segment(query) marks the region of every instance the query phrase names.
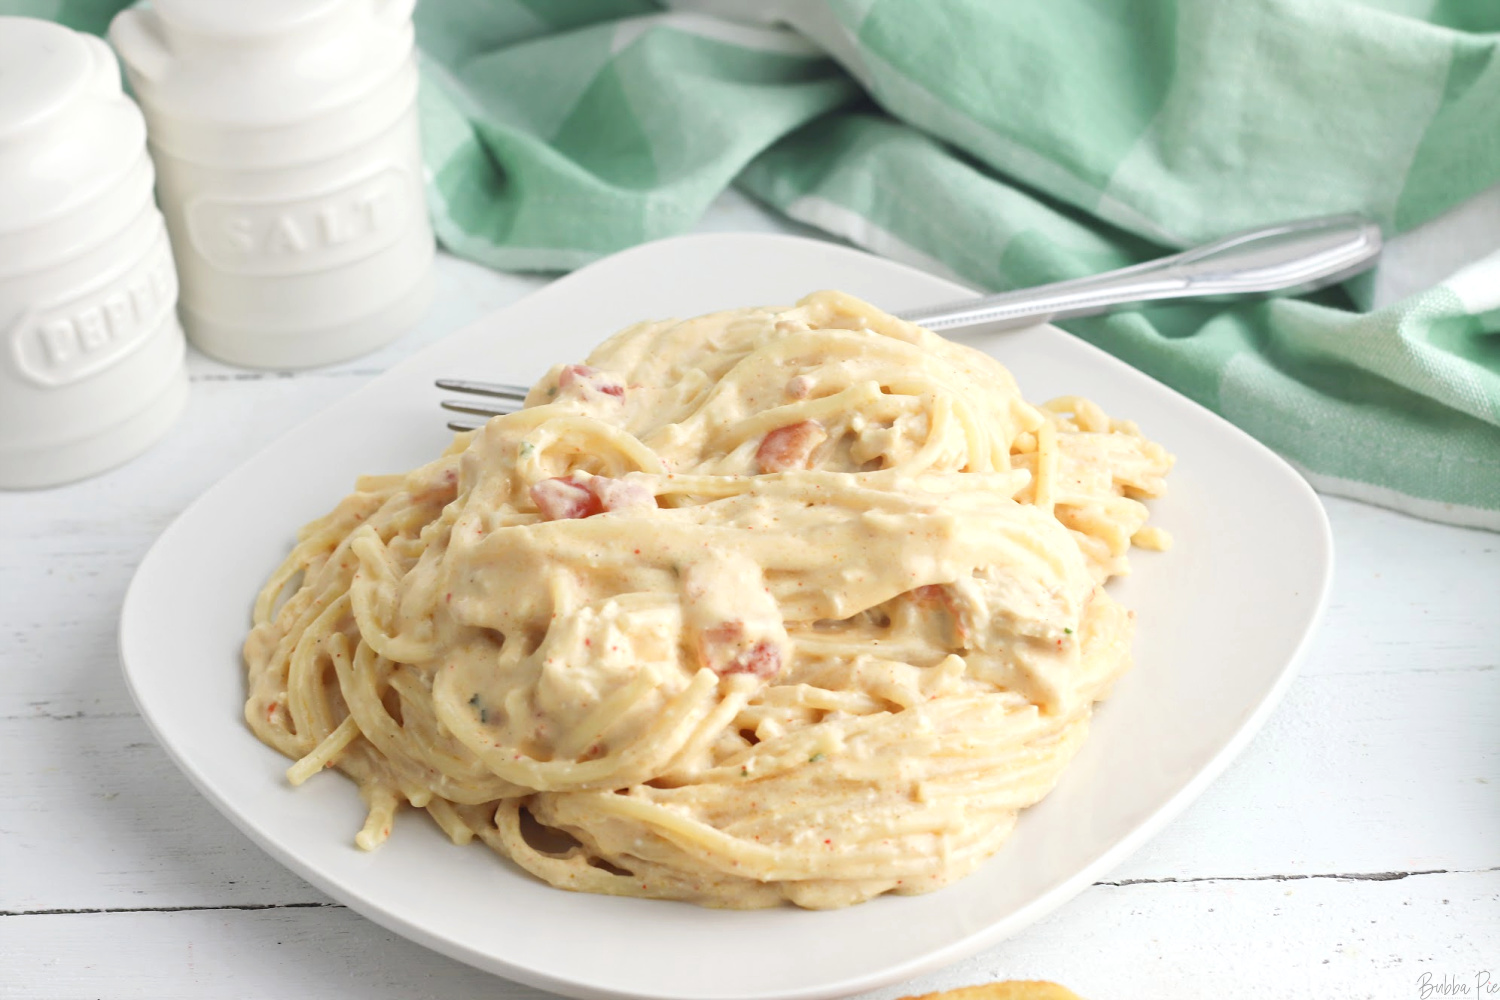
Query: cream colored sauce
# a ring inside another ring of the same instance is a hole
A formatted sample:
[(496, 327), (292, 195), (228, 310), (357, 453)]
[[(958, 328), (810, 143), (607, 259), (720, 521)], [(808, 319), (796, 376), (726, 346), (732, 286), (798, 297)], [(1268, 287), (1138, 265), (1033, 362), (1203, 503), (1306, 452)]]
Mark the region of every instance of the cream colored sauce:
[[(1128, 666), (1132, 620), (1101, 587), (1125, 568), (1132, 537), (1164, 547), (1139, 498), (1160, 495), (1171, 456), (1083, 399), (1029, 406), (1002, 365), (841, 294), (824, 291), (789, 309), (749, 309), (631, 327), (596, 348), (585, 366), (559, 366), (533, 388), (525, 409), (458, 438), (448, 454), (407, 476), (373, 479), (313, 526), (262, 596), (246, 651), (252, 684), (245, 715), (261, 738), (296, 759), (294, 780), (334, 763), (359, 781), (372, 812), (359, 843), (378, 844), (400, 802), (424, 807), (460, 843), (476, 836), (540, 877), (565, 888), (691, 900), (713, 906), (843, 906), (883, 892), (923, 892), (963, 875), (1000, 846), (1020, 810), (1045, 795), (1084, 737), (1091, 706)], [(570, 850), (546, 852), (527, 840), (521, 811), (577, 842)]]

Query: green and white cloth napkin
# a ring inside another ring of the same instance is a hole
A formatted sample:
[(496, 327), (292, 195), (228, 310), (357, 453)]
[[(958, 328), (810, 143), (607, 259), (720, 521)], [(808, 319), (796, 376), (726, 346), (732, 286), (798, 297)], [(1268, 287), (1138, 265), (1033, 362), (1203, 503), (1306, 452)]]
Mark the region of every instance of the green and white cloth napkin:
[[(421, 103), (435, 228), (448, 250), (503, 269), (568, 269), (638, 242), (685, 231), (731, 183), (792, 217), (880, 253), (992, 290), (1014, 288), (1119, 267), (1256, 224), (1351, 210), (1376, 218), (1391, 241), (1379, 271), (1309, 299), (1163, 307), (1062, 324), (1239, 424), (1295, 463), (1320, 488), (1444, 521), (1500, 529), (1500, 0), (707, 0), (679, 0), (666, 9), (650, 0), (420, 0), (415, 17), (425, 76)], [(120, 0), (0, 0), (6, 6), (99, 31)]]

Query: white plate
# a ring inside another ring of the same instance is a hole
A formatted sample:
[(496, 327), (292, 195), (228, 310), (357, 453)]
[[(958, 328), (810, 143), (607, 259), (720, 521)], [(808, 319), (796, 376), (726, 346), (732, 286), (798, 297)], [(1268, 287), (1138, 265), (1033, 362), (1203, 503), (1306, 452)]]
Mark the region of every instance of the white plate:
[(1012, 840), (975, 874), (946, 889), (918, 897), (882, 898), (840, 911), (711, 911), (685, 904), (568, 893), (542, 884), (480, 846), (452, 847), (423, 813), (407, 812), (382, 850), (366, 855), (351, 844), (364, 815), (351, 783), (331, 772), (294, 791), (281, 777), (288, 762), (258, 742), (242, 723), (243, 675), (239, 652), (256, 589), (287, 552), (297, 526), (331, 508), (360, 473), (402, 471), (428, 460), (448, 442), (431, 380), (447, 374), (529, 383), (557, 360), (581, 359), (602, 337), (639, 318), (692, 315), (733, 306), (791, 302), (816, 287), (838, 287), (896, 311), (974, 295), (967, 289), (904, 266), (828, 243), (778, 235), (712, 234), (672, 239), (629, 250), (570, 275), (416, 355), (286, 435), (204, 494), (160, 538), (137, 571), (122, 612), (120, 646), (126, 677), (142, 714), (194, 785), (260, 846), (328, 894), (397, 933), (485, 970), (571, 996), (707, 1000), (840, 997), (914, 976), (979, 951), (1043, 916), (1120, 862), (1206, 786), (1267, 717), (1322, 611), (1331, 573), (1331, 538), (1320, 503), (1302, 479), (1274, 454), (1220, 418), (1097, 349), (1051, 327), (963, 338), (1007, 363), (1030, 400), (1077, 392), (1132, 420), (1178, 455), (1169, 497), (1153, 504), (1154, 516), (1178, 541), (1170, 554), (1134, 554), (1136, 573), (1111, 589), (1140, 615), (1135, 667), (1100, 709), (1089, 740), (1052, 795), (1024, 815)]

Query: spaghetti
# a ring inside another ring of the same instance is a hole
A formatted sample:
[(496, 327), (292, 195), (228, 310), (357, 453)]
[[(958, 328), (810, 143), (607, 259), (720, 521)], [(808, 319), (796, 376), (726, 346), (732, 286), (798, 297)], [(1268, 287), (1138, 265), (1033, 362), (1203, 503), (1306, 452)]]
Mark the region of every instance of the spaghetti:
[(456, 844), (476, 838), (556, 887), (732, 907), (849, 905), (879, 894), (925, 892), (965, 874), (1000, 847), (1021, 810), (1045, 796), (1084, 738), (1092, 706), (1128, 666), (1133, 620), (1101, 587), (1126, 568), (1130, 544), (1165, 547), (1140, 500), (1160, 495), (1171, 456), (1083, 398), (1028, 405), (1001, 364), (837, 292), (818, 292), (791, 309), (752, 309), (632, 326), (603, 343), (583, 365), (557, 366), (531, 390), (525, 408), (458, 437), (440, 458), (406, 475), (366, 477), (330, 514), (310, 524), (259, 597), (244, 652), (250, 673), (246, 717), (256, 736), (292, 759), (292, 783), (334, 766), (356, 780), (370, 812), (356, 843), (369, 850), (385, 840), (398, 807), (424, 808)]

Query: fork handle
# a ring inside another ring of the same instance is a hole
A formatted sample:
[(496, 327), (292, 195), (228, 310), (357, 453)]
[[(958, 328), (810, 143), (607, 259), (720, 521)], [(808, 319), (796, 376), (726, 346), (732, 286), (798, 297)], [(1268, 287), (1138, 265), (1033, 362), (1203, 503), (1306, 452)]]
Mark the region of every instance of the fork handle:
[(1295, 294), (1342, 280), (1371, 266), (1382, 248), (1379, 226), (1354, 214), (1305, 220), (1244, 231), (1175, 255), (1097, 275), (1014, 291), (964, 302), (903, 313), (903, 317), (935, 331), (980, 326), (1002, 329), (1033, 325), (1051, 320), (1099, 314), (1134, 304), (1161, 300), (1277, 292)]

